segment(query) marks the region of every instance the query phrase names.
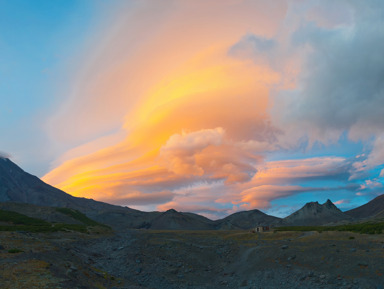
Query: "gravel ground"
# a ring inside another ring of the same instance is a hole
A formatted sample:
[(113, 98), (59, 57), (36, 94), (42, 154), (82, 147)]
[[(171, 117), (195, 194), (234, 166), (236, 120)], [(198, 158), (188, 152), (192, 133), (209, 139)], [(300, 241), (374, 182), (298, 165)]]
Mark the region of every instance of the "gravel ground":
[[(69, 233), (49, 234), (0, 233), (0, 273), (0, 288), (132, 288), (165, 289), (188, 288), (192, 289), (229, 288), (360, 288), (384, 288), (384, 237), (380, 235), (363, 235), (344, 232), (305, 233), (295, 232), (286, 232), (253, 234), (245, 231), (170, 231), (129, 230), (112, 235), (100, 237)], [(25, 252), (13, 254), (7, 252), (12, 247), (16, 247)], [(19, 266), (28, 264), (39, 269), (32, 271)], [(19, 268), (18, 274), (10, 274)]]

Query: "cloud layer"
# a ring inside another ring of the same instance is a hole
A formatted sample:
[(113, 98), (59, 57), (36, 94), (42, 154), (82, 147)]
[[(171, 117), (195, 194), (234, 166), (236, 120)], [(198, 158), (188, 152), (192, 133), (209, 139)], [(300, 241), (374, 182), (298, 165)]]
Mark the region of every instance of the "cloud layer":
[[(382, 140), (384, 119), (381, 110), (384, 100), (382, 52), (384, 43), (381, 14), (383, 4), (375, 2), (362, 6), (357, 2), (309, 1), (305, 2), (231, 1), (216, 3), (204, 1), (164, 1), (161, 5), (156, 1), (135, 1), (120, 12), (95, 43), (75, 78), (73, 92), (57, 114), (51, 119), (50, 134), (53, 139), (73, 145), (72, 149), (56, 161), (56, 167), (45, 176), (44, 180), (72, 194), (148, 210), (173, 208), (202, 213), (210, 217), (221, 216), (243, 209), (269, 208), (274, 201), (316, 192), (344, 191), (352, 196), (369, 181), (381, 183), (380, 167), (384, 162)], [(309, 152), (317, 142), (325, 146), (337, 143), (345, 133), (350, 141), (365, 141), (367, 153), (362, 156), (314, 155)]]

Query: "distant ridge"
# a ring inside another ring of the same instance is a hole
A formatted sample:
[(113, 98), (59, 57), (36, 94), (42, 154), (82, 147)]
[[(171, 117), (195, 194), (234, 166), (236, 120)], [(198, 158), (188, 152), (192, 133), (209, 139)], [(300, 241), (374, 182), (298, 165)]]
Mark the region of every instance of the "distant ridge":
[(375, 198), (369, 202), (361, 206), (351, 210), (345, 212), (345, 215), (346, 214), (354, 218), (361, 219), (374, 217), (379, 214), (384, 215), (384, 194)]
[(277, 224), (281, 219), (277, 217), (271, 216), (264, 213), (259, 210), (255, 209), (256, 210), (237, 212), (222, 219), (215, 222), (216, 229), (228, 230), (233, 229), (250, 229), (261, 225), (268, 226)]
[(317, 202), (310, 202), (306, 204), (300, 209), (282, 220), (282, 224), (285, 225), (305, 226), (310, 225), (324, 225), (330, 223), (337, 222), (345, 220), (352, 220), (351, 216), (347, 215), (340, 210), (328, 199), (324, 204), (320, 204)]
[(173, 209), (171, 209), (162, 213), (152, 221), (148, 228), (151, 229), (156, 229), (185, 230), (210, 230), (214, 229), (213, 221), (209, 219), (196, 214), (190, 213), (186, 213), (178, 212)]

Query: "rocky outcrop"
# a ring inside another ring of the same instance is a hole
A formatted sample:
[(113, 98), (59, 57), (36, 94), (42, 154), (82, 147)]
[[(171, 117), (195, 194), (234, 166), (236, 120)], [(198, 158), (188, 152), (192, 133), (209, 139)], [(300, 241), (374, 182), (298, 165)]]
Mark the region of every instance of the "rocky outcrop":
[(306, 226), (313, 225), (323, 225), (331, 223), (339, 222), (345, 220), (352, 220), (351, 216), (347, 215), (340, 210), (328, 199), (324, 204), (320, 204), (317, 202), (310, 202), (305, 205), (300, 209), (282, 220), (281, 224), (284, 225)]

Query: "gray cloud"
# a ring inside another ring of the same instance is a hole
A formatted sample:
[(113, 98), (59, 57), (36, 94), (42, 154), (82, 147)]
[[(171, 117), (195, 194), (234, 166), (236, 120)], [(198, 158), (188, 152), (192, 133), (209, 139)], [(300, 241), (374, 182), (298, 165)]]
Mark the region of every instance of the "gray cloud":
[(311, 51), (305, 61), (299, 81), (298, 89), (288, 95), (283, 92), (276, 101), (289, 106), (284, 109), (278, 108), (278, 113), (283, 113), (283, 120), (298, 125), (302, 123), (315, 128), (324, 133), (335, 131), (349, 131), (350, 137), (354, 139), (366, 138), (383, 131), (384, 117), (383, 109), (384, 105), (384, 25), (383, 21), (384, 3), (379, 1), (364, 1), (364, 6), (357, 2), (352, 2), (355, 10), (355, 18), (354, 25), (348, 26), (338, 26), (329, 29), (317, 26), (310, 22), (299, 29), (292, 35), (292, 44), (300, 49), (304, 46), (308, 47)]
[(255, 60), (253, 61), (260, 62), (264, 62), (272, 55), (274, 50), (277, 46), (276, 40), (259, 36), (252, 34), (246, 34), (241, 40), (231, 47), (228, 53), (231, 56), (241, 58), (251, 58)]

